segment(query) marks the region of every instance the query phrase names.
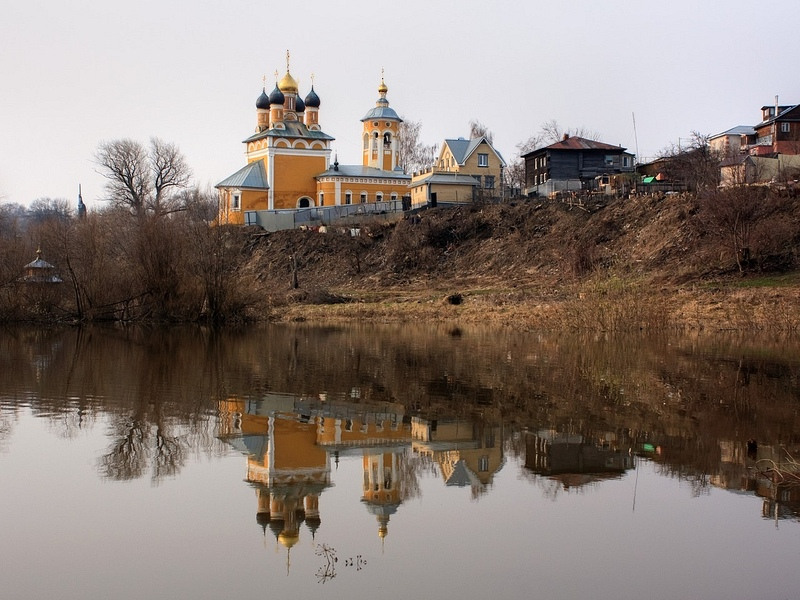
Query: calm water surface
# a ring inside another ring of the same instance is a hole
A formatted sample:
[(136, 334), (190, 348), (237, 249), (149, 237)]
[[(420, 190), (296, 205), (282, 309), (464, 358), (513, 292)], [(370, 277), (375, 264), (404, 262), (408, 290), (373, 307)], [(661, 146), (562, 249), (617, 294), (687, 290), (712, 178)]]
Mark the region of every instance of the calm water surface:
[[(0, 338), (0, 597), (15, 599), (74, 598), (422, 598), (769, 599), (800, 598), (800, 486), (790, 484), (800, 449), (800, 340), (754, 339), (705, 334), (679, 337), (626, 337), (520, 334), (484, 329), (392, 327), (326, 328), (297, 325), (216, 334), (197, 330), (2, 330)], [(772, 467), (790, 477), (778, 485)]]

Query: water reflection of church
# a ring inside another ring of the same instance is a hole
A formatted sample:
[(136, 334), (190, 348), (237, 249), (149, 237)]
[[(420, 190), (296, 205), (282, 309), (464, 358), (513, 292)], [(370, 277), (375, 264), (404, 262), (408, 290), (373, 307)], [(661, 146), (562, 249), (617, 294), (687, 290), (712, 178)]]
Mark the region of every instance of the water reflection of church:
[(220, 404), (221, 424), (220, 437), (247, 456), (247, 481), (255, 488), (258, 501), (257, 520), (265, 529), (269, 528), (284, 547), (290, 548), (298, 542), (303, 523), (313, 537), (321, 524), (320, 495), (331, 486), (331, 464), (346, 456), (361, 456), (363, 470), (362, 503), (378, 522), (378, 536), (387, 536), (389, 520), (408, 496), (416, 476), (410, 457), (420, 457), (436, 464), (447, 485), (469, 486), (474, 496), (485, 492), (504, 461), (500, 428), (475, 419), (432, 419), (406, 415), (403, 405), (386, 402), (367, 405), (359, 403), (275, 394), (269, 394), (256, 400), (229, 399)]

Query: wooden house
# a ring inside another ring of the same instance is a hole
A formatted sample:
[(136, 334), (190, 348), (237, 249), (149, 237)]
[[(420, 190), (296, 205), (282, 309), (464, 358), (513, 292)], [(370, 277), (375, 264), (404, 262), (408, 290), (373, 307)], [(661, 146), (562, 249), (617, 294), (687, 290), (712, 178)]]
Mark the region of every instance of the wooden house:
[(561, 141), (530, 152), (522, 156), (525, 166), (525, 195), (548, 196), (556, 192), (575, 190), (595, 190), (603, 177), (623, 173), (634, 173), (634, 155), (626, 151), (626, 148), (580, 137), (565, 135)]

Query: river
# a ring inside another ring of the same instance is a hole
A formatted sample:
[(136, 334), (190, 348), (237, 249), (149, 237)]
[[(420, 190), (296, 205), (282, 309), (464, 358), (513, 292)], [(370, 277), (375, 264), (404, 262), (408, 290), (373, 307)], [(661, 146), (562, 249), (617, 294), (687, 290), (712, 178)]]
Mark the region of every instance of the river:
[(190, 328), (2, 329), (0, 337), (0, 597), (16, 599), (69, 598), (410, 598), (779, 599), (800, 597), (800, 338), (720, 333), (618, 336), (556, 332), (526, 333), (453, 325), (324, 327), (296, 324), (218, 331)]

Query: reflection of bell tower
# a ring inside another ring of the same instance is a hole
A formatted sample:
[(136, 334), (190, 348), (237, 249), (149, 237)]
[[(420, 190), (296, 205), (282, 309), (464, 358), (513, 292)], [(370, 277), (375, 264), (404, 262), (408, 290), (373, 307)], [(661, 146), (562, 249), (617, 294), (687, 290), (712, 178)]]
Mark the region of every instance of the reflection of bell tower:
[(398, 453), (385, 452), (378, 454), (365, 454), (363, 458), (364, 481), (362, 501), (366, 503), (370, 513), (376, 516), (379, 525), (378, 534), (380, 538), (385, 538), (388, 532), (388, 524), (390, 516), (395, 513), (402, 500), (400, 492), (400, 484), (398, 468)]

